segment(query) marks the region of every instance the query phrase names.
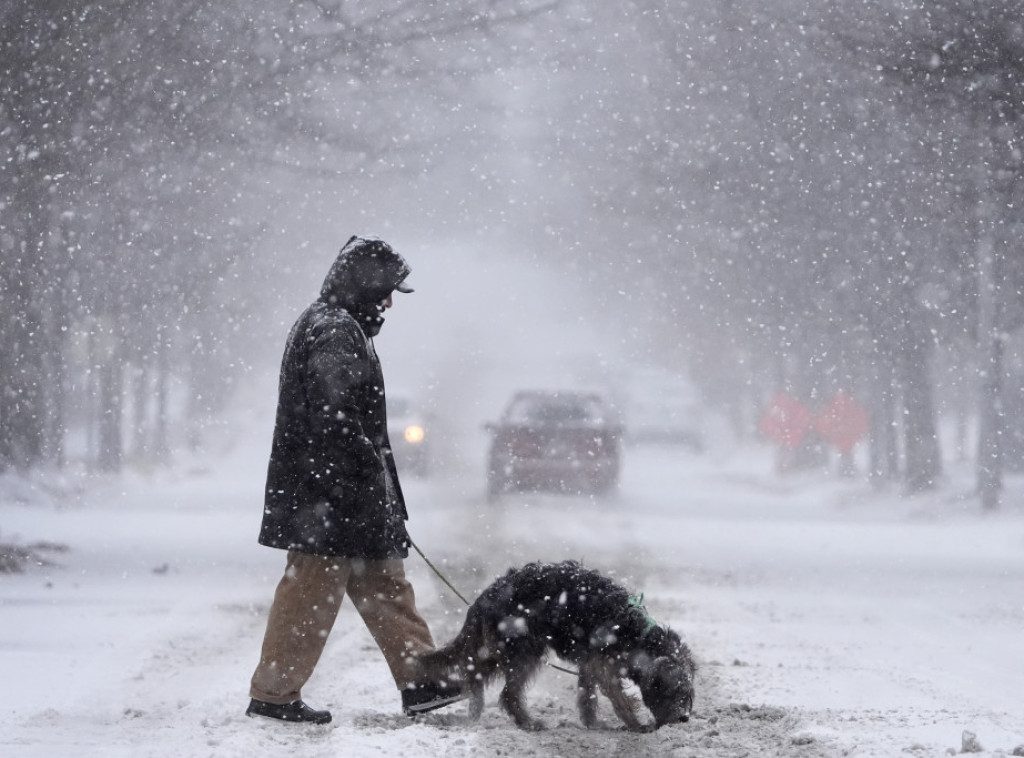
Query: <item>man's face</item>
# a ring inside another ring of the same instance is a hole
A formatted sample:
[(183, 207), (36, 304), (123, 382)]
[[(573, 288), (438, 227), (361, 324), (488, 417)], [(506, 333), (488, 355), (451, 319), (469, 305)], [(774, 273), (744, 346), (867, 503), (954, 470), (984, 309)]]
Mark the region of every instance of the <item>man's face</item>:
[(381, 301), (378, 305), (380, 312), (392, 307), (393, 303), (393, 293), (389, 293), (385, 299)]

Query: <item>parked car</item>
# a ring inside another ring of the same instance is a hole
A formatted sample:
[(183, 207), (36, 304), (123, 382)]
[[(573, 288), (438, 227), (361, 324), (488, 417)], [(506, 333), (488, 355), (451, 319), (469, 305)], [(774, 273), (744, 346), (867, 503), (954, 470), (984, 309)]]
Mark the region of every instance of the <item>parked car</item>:
[(499, 421), (485, 425), (492, 435), (488, 457), (487, 488), (489, 496), (495, 497), (505, 492), (531, 490), (597, 493), (607, 492), (617, 486), (620, 469), (620, 428), (608, 403), (601, 394), (588, 392), (518, 391), (509, 401)]
[(400, 475), (408, 472), (416, 476), (427, 476), (430, 471), (430, 427), (426, 414), (418, 409), (416, 404), (410, 396), (389, 393), (387, 397), (387, 427), (392, 449)]
[(704, 446), (702, 403), (695, 387), (682, 377), (662, 369), (650, 368), (634, 368), (620, 376), (618, 391), (620, 396), (618, 404), (622, 409), (628, 443), (658, 443), (677, 444), (699, 452)]

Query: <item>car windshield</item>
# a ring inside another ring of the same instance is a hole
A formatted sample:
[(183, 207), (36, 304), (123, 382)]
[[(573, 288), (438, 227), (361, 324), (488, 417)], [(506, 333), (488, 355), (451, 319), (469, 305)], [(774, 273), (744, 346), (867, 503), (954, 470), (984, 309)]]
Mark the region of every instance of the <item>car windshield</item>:
[(507, 420), (512, 423), (588, 423), (599, 422), (604, 419), (604, 409), (598, 398), (586, 396), (573, 397), (557, 396), (523, 396), (515, 400), (510, 406), (506, 415)]

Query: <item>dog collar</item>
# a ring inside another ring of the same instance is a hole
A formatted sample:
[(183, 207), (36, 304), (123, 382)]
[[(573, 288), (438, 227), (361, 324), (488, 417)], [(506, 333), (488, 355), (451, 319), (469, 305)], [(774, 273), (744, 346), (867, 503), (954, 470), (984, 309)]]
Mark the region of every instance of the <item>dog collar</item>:
[(641, 592), (636, 594), (629, 596), (628, 605), (638, 610), (643, 614), (645, 621), (645, 627), (643, 633), (645, 637), (650, 632), (658, 625), (649, 613), (643, 603), (644, 594)]

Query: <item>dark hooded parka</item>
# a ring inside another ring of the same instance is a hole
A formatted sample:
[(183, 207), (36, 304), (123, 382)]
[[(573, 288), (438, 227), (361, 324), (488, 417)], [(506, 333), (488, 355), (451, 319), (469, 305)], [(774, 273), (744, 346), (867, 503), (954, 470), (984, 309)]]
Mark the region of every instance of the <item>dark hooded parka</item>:
[(264, 515), (259, 540), (263, 545), (319, 555), (374, 559), (403, 558), (408, 556), (407, 514), (387, 434), (383, 375), (372, 341), (384, 322), (381, 304), (407, 277), (410, 271), (406, 261), (381, 239), (352, 237), (341, 250), (322, 286), (320, 297), (301, 314), (288, 336), (280, 373), (279, 398), (266, 487)]

